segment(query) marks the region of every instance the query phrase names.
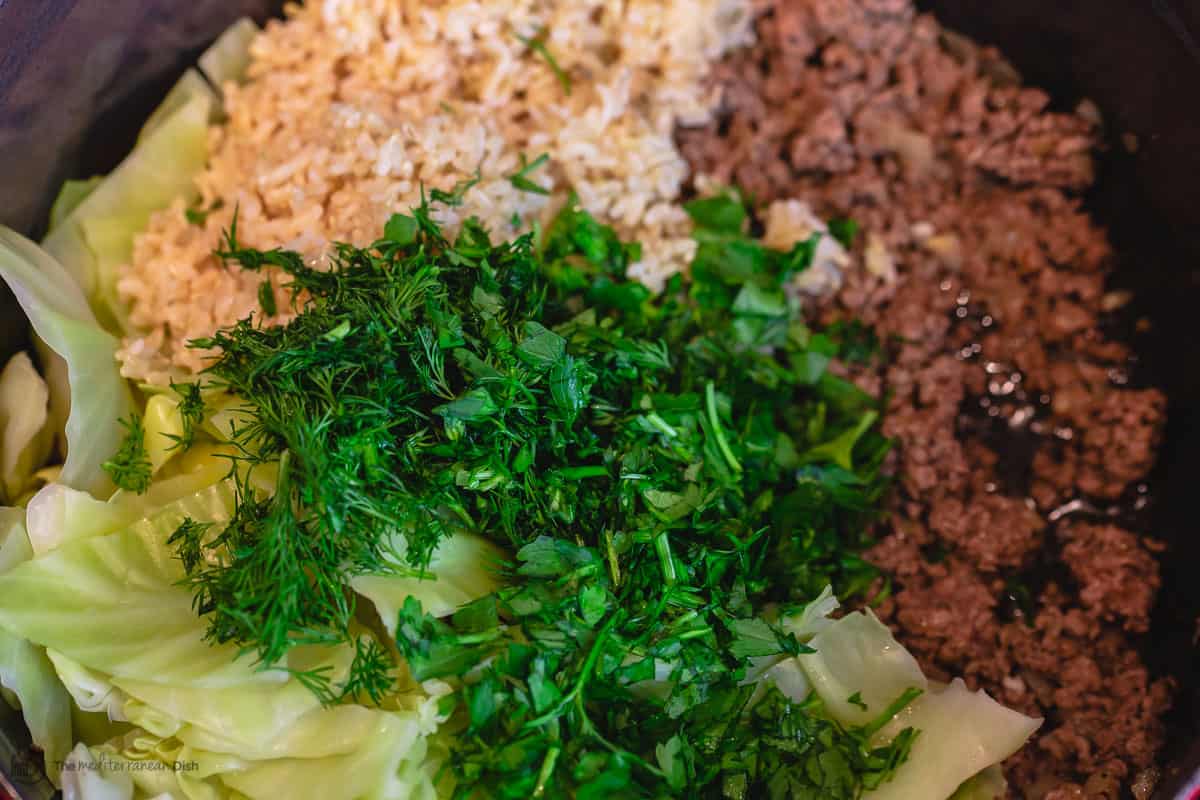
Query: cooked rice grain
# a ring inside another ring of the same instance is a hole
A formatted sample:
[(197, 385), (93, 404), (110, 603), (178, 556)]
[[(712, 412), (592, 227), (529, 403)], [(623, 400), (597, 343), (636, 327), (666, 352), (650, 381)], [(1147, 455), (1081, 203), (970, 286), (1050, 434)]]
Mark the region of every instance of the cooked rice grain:
[[(497, 236), (507, 236), (552, 213), (573, 188), (584, 207), (645, 247), (633, 275), (653, 286), (685, 267), (694, 251), (679, 198), (688, 167), (671, 139), (675, 124), (704, 124), (720, 98), (703, 82), (712, 62), (751, 39), (749, 0), (558, 0), (451, 0), (437, 4), (412, 0), (327, 0), (291, 6), (254, 41), (247, 85), (224, 87), (228, 120), (211, 131), (210, 164), (197, 181), (206, 207), (219, 199), (224, 205), (200, 226), (188, 224), (179, 203), (153, 216), (118, 284), (134, 330), (120, 352), (124, 375), (155, 384), (203, 368), (206, 356), (185, 344), (254, 311), (261, 276), (223, 268), (211, 254), (237, 208), (239, 236), (252, 247), (288, 247), (319, 261), (331, 240), (365, 244), (375, 239), (389, 215), (418, 204), (420, 187), (448, 189), (478, 168), (481, 178), (460, 208), (439, 208), (435, 216), (451, 229), (475, 215)], [(552, 161), (530, 177), (552, 195), (523, 192), (506, 178), (544, 151)], [(573, 81), (568, 97), (549, 65), (520, 40), (543, 35), (546, 46)]]

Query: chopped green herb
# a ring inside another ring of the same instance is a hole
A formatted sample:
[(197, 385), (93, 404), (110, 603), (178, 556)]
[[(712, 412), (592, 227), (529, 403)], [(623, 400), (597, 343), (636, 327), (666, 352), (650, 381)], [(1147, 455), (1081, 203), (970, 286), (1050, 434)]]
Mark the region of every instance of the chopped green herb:
[(450, 192), (434, 189), (430, 191), (429, 197), (431, 201), (454, 207), (461, 205), (466, 192), (481, 181), (481, 172), (477, 169), (473, 177), (457, 182)]
[(203, 420), (206, 412), (206, 408), (199, 382), (179, 384), (172, 382), (170, 387), (180, 398), (178, 409), (182, 423), (182, 432), (180, 436), (168, 435), (174, 443), (170, 449), (178, 449), (185, 452), (194, 444), (196, 430)]
[(848, 249), (852, 247), (860, 229), (859, 223), (852, 219), (833, 219), (828, 222), (828, 228), (831, 235), (839, 242)]
[(217, 198), (207, 209), (188, 207), (184, 212), (186, 220), (191, 224), (197, 226), (203, 226), (205, 223), (209, 214), (224, 207), (223, 199)]
[(120, 420), (128, 433), (112, 458), (101, 466), (119, 489), (140, 494), (145, 492), (149, 487), (152, 475), (152, 467), (144, 442), (144, 430), (141, 418), (132, 413), (129, 420)]
[(200, 523), (188, 516), (179, 526), (168, 539), (168, 544), (174, 546), (187, 574), (193, 573), (197, 568), (204, 557), (205, 544), (204, 539), (209, 530), (213, 527), (211, 523)]
[[(687, 797), (757, 796), (856, 798), (891, 775), (911, 748), (911, 730), (881, 749), (868, 746), (870, 727), (847, 729), (830, 720), (815, 697), (799, 702), (744, 682), (755, 658), (787, 658), (810, 650), (764, 612), (812, 601), (831, 582), (842, 597), (864, 595), (879, 573), (860, 557), (887, 483), (878, 469), (889, 444), (877, 431), (878, 402), (824, 370), (838, 354), (837, 342), (807, 329), (782, 283), (807, 265), (811, 246), (774, 251), (745, 235), (745, 209), (729, 198), (691, 207), (701, 245), (691, 285), (676, 276), (658, 296), (626, 275), (642, 252), (571, 201), (543, 232), (499, 244), (473, 219), (450, 241), (434, 221), (427, 203), (389, 221), (380, 240), (367, 247), (335, 246), (329, 270), (313, 270), (294, 252), (243, 248), (234, 219), (219, 255), (250, 270), (276, 267), (306, 304), (289, 325), (264, 328), (249, 318), (194, 345), (219, 352), (210, 375), (245, 401), (248, 420), (235, 434), (241, 468), (233, 520), (211, 540), (186, 527), (173, 536), (211, 640), (238, 643), (275, 666), (299, 643), (353, 642), (356, 654), (346, 683), (334, 688), (327, 670), (293, 673), (324, 701), (385, 702), (393, 666), (388, 649), (354, 635), (353, 576), (425, 569), (437, 544), (456, 532), (489, 537), (516, 554), (503, 568), (510, 585), (439, 621), (410, 597), (398, 615), (396, 645), (414, 678), (454, 678), (463, 729), (449, 756), (460, 797)], [(263, 467), (277, 475), (272, 498), (252, 490), (248, 475)], [(397, 564), (392, 534), (403, 532), (408, 564)], [(461, 203), (463, 188), (430, 199)]]
[(572, 86), (570, 77), (559, 65), (557, 61), (546, 46), (545, 41), (548, 32), (543, 28), (535, 32), (534, 37), (525, 37), (518, 34), (516, 38), (523, 44), (543, 59), (553, 72), (565, 95), (571, 96)]
[(507, 177), (511, 184), (516, 188), (522, 191), (544, 195), (549, 195), (549, 190), (533, 182), (528, 176), (545, 164), (550, 160), (548, 154), (544, 153), (531, 162), (526, 162), (526, 157), (523, 152), (520, 157), (522, 166), (519, 171)]
[(259, 285), (258, 292), (258, 296), (259, 304), (265, 314), (269, 316), (273, 316), (277, 314), (277, 307), (273, 285), (269, 277)]
[(372, 636), (363, 635), (355, 641), (355, 654), (348, 681), (342, 686), (340, 698), (355, 701), (368, 700), (376, 705), (381, 704), (390, 691), (395, 681), (392, 671), (395, 666), (391, 657)]

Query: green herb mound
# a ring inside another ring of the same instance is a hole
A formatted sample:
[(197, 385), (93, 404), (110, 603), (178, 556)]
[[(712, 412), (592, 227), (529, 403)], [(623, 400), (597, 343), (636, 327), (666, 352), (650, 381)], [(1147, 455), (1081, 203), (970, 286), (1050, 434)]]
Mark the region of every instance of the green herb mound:
[[(640, 252), (572, 203), (544, 230), (499, 244), (475, 221), (448, 241), (426, 205), (389, 220), (382, 239), (366, 248), (337, 245), (328, 271), (310, 268), (295, 252), (247, 250), (231, 228), (221, 256), (247, 269), (278, 268), (301, 313), (284, 327), (264, 327), (249, 319), (195, 344), (220, 351), (208, 374), (247, 403), (233, 432), (243, 466), (275, 476), (275, 495), (265, 498), (243, 477), (233, 521), (216, 537), (199, 524), (176, 534), (211, 639), (239, 643), (273, 666), (296, 644), (346, 641), (358, 610), (349, 583), (357, 575), (419, 575), (447, 537), (465, 532), (490, 539), (515, 557), (496, 567), (507, 585), (441, 621), (410, 597), (395, 620), (397, 650), (417, 678), (461, 678), (459, 726), (449, 761), (460, 797), (736, 797), (853, 798), (884, 781), (904, 759), (915, 735), (911, 728), (877, 749), (867, 741), (910, 696), (870, 725), (848, 729), (825, 714), (815, 696), (792, 700), (755, 678), (765, 666), (810, 649), (781, 623), (790, 607), (811, 602), (831, 583), (842, 598), (865, 593), (878, 573), (859, 557), (885, 484), (878, 469), (889, 444), (876, 430), (877, 402), (827, 369), (836, 358), (871, 358), (873, 339), (852, 325), (814, 334), (784, 285), (811, 262), (815, 238), (783, 253), (750, 239), (746, 210), (735, 195), (691, 203), (698, 249), (690, 283), (677, 276), (657, 296), (626, 275)], [(386, 695), (391, 647), (362, 649), (340, 696), (318, 672), (302, 676), (328, 699)], [(458, 191), (433, 199), (457, 203)]]

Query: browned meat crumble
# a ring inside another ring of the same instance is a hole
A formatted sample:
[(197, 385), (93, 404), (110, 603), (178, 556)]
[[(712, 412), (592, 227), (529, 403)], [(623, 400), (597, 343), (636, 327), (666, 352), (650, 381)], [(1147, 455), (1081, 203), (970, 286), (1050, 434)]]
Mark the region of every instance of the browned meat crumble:
[[(723, 62), (713, 78), (724, 91), (722, 115), (706, 128), (679, 130), (678, 140), (695, 173), (744, 188), (757, 202), (801, 198), (825, 216), (854, 218), (865, 231), (855, 246), (867, 262), (884, 253), (896, 269), (848, 273), (842, 290), (820, 312), (825, 318), (858, 317), (890, 343), (885, 366), (853, 376), (863, 386), (890, 398), (885, 432), (897, 439), (895, 512), (871, 557), (893, 577), (896, 589), (880, 610), (934, 678), (961, 675), (1011, 706), (1047, 719), (1036, 740), (1005, 766), (1017, 798), (1119, 798), (1155, 760), (1165, 737), (1160, 719), (1170, 703), (1170, 681), (1153, 678), (1141, 662), (1132, 636), (1144, 632), (1159, 580), (1153, 542), (1087, 512), (1134, 493), (1151, 468), (1166, 414), (1161, 392), (1126, 388), (1129, 349), (1101, 334), (1100, 319), (1124, 299), (1104, 287), (1112, 256), (1105, 234), (1084, 212), (1078, 193), (1093, 182), (1093, 155), (1101, 137), (1094, 112), (1051, 112), (1046, 93), (1021, 86), (1018, 76), (994, 51), (976, 46), (915, 11), (910, 0), (765, 0), (759, 4), (758, 45)], [(1025, 482), (1007, 476), (994, 433), (1013, 430), (1034, 444)]]

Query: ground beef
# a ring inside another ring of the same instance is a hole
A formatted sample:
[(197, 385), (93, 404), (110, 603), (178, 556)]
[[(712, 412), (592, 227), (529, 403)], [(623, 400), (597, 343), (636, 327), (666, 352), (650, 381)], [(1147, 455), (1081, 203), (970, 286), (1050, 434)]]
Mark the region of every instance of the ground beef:
[[(1104, 284), (1113, 258), (1106, 236), (1082, 208), (1078, 193), (1092, 182), (1099, 134), (1092, 114), (1051, 112), (1046, 93), (1021, 86), (1018, 74), (995, 52), (948, 32), (905, 0), (758, 0), (757, 46), (729, 57), (712, 76), (724, 95), (723, 111), (708, 127), (679, 130), (678, 143), (698, 176), (743, 187), (760, 202), (799, 198), (827, 217), (853, 217), (865, 231), (854, 247), (859, 260), (895, 268), (848, 270), (838, 296), (813, 312), (826, 320), (854, 317), (871, 324), (889, 345), (886, 360), (849, 377), (889, 398), (884, 430), (897, 441), (894, 511), (870, 557), (894, 580), (896, 590), (878, 610), (934, 678), (958, 675), (1015, 708), (1047, 718), (1037, 738), (1005, 766), (1016, 797), (1056, 800), (1121, 796), (1154, 761), (1164, 741), (1160, 719), (1169, 704), (1170, 682), (1149, 675), (1131, 637), (1145, 630), (1159, 578), (1151, 541), (1102, 519), (1105, 507), (1137, 493), (1151, 466), (1166, 412), (1161, 392), (1128, 388), (1129, 351), (1101, 334), (1100, 321), (1114, 303)], [(1028, 455), (1017, 470), (1011, 466), (1017, 435)]]
[(1068, 565), (1080, 588), (1079, 597), (1085, 609), (1098, 619), (1119, 623), (1128, 630), (1142, 632), (1148, 629), (1150, 612), (1155, 593), (1160, 584), (1157, 561), (1134, 534), (1111, 525), (1072, 523), (1060, 527), (1059, 536), (1066, 543), (1062, 550), (1063, 561)]

